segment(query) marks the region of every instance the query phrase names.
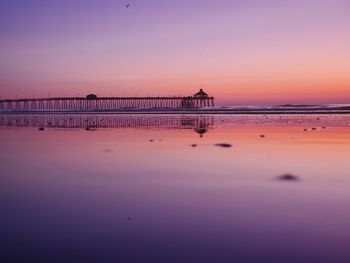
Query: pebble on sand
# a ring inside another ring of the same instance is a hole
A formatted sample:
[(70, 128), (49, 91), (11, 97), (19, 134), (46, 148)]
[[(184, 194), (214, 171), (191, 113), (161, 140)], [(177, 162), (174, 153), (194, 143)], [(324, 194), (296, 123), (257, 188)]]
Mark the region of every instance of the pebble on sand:
[(265, 138), (266, 136), (263, 134), (260, 135), (261, 138)]
[(304, 131), (308, 131), (308, 129), (306, 128), (304, 128)]
[(220, 147), (224, 148), (228, 148), (232, 147), (232, 145), (227, 143), (219, 143), (214, 145)]
[(150, 138), (149, 142), (153, 142), (155, 140), (151, 139)]
[(37, 129), (40, 131), (44, 131), (44, 129), (45, 128), (41, 127)]
[(191, 147), (197, 147), (197, 144), (191, 144)]
[(317, 129), (313, 127), (312, 130), (316, 130)]
[(290, 174), (285, 174), (278, 177), (279, 180), (288, 181), (297, 181), (299, 180), (298, 176), (297, 176)]

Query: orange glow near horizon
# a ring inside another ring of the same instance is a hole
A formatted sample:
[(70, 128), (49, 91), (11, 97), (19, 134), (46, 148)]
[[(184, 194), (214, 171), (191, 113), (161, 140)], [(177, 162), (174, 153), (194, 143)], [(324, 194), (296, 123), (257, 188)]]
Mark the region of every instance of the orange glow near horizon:
[[(350, 36), (348, 27), (350, 7), (346, 0), (274, 1), (267, 3), (240, 3), (236, 1), (225, 1), (219, 4), (207, 2), (195, 3), (180, 0), (172, 4), (154, 0), (147, 3), (136, 3), (130, 11), (117, 4), (99, 5), (59, 4), (54, 9), (48, 4), (31, 13), (23, 7), (10, 4), (4, 5), (2, 18), (10, 27), (5, 29), (0, 48), (0, 60), (0, 98), (62, 96), (83, 96), (92, 93), (102, 96), (155, 96), (192, 95), (200, 87), (216, 98), (216, 105), (273, 104), (290, 103), (294, 104), (335, 103), (350, 103)], [(18, 12), (24, 13), (20, 19), (16, 16)]]

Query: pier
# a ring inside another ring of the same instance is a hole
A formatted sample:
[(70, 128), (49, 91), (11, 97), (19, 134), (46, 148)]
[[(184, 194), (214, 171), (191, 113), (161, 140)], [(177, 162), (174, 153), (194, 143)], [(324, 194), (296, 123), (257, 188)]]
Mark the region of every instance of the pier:
[(99, 97), (94, 94), (90, 94), (85, 97), (64, 97), (42, 98), (35, 98), (29, 99), (25, 98), (19, 99), (10, 99), (0, 100), (0, 112), (57, 112), (102, 111), (114, 111), (132, 109), (166, 109), (189, 108), (193, 108), (214, 107), (214, 97), (211, 97), (201, 89), (201, 90), (192, 96), (182, 97)]

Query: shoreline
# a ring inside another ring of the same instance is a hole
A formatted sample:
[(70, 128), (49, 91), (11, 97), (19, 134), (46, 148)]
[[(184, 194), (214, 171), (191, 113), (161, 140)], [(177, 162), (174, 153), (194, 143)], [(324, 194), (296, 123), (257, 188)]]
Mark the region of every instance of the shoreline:
[(250, 109), (200, 109), (196, 110), (180, 109), (154, 109), (150, 110), (138, 109), (132, 109), (116, 110), (112, 111), (108, 110), (77, 111), (0, 111), (0, 115), (22, 115), (45, 114), (51, 115), (62, 114), (193, 114), (229, 114), (234, 115), (238, 114), (243, 115), (251, 115), (272, 114), (276, 115), (289, 114), (299, 114), (303, 115), (318, 114), (350, 114), (350, 109), (333, 108), (314, 108), (310, 109), (300, 108), (293, 108), (283, 109), (279, 108), (271, 109), (257, 109), (252, 108)]

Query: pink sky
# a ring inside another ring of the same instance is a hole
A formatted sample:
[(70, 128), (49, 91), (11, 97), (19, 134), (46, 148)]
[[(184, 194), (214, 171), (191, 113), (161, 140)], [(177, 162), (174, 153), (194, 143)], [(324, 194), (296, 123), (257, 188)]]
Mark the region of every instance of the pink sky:
[(124, 1), (73, 1), (69, 3), (54, 0), (47, 3), (36, 0), (23, 2), (0, 3), (1, 40), (0, 47), (0, 96), (2, 97), (83, 96), (89, 93), (119, 96), (190, 95), (201, 87), (216, 98), (216, 102), (220, 104), (337, 103), (348, 103), (350, 95), (350, 5), (348, 1), (340, 0), (230, 1), (162, 1), (158, 0), (144, 1), (131, 1), (131, 8), (125, 8)]

